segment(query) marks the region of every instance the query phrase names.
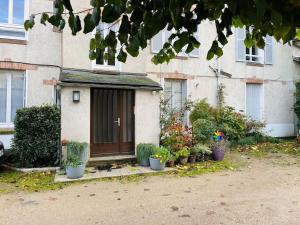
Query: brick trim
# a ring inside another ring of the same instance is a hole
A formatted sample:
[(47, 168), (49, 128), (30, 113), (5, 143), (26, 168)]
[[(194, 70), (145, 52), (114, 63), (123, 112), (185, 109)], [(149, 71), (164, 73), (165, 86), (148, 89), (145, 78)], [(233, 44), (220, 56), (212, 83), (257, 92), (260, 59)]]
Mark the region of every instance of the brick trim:
[(27, 45), (27, 41), (25, 40), (10, 39), (4, 38), (0, 38), (0, 43), (16, 44), (21, 45)]
[(176, 79), (194, 79), (195, 77), (195, 76), (182, 73), (178, 73), (177, 71), (173, 72), (164, 73), (154, 72), (149, 72), (152, 74), (157, 74), (155, 75), (159, 78)]
[(0, 62), (0, 69), (4, 69), (19, 70), (23, 71), (26, 70), (37, 70), (37, 66), (35, 65), (26, 64), (22, 63), (8, 62)]
[(43, 85), (47, 85), (54, 86), (56, 85), (58, 81), (54, 79), (50, 80), (43, 80)]
[(245, 83), (258, 84), (263, 84), (265, 81), (261, 79), (254, 78), (250, 78), (248, 79), (244, 79), (241, 81), (247, 82)]

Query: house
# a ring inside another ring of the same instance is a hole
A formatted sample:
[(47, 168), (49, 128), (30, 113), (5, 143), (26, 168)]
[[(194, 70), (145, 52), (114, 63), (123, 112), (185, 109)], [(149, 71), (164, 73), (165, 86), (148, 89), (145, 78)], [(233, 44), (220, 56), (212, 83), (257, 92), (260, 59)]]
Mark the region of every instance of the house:
[[(300, 76), (300, 64), (293, 60), (291, 47), (277, 43), (270, 37), (266, 37), (266, 48), (262, 50), (255, 47), (248, 49), (244, 46), (243, 40), (246, 34), (244, 29), (237, 29), (224, 49), (224, 56), (210, 61), (206, 61), (206, 54), (215, 36), (215, 25), (210, 22), (203, 23), (195, 35), (201, 42), (201, 47), (188, 54), (181, 52), (169, 64), (155, 65), (150, 60), (159, 50), (171, 32), (163, 31), (157, 34), (137, 58), (128, 57), (126, 64), (118, 62), (113, 54), (107, 50), (108, 60), (104, 59), (104, 51), (96, 61), (89, 61), (89, 42), (91, 34), (85, 35), (81, 33), (74, 37), (68, 28), (62, 32), (55, 27), (36, 24), (35, 28), (26, 33), (21, 24), (30, 14), (45, 11), (53, 11), (53, 1), (23, 0), (25, 1), (7, 0), (5, 7), (0, 9), (0, 138), (9, 148), (9, 142), (13, 135), (13, 119), (18, 108), (51, 103), (59, 104), (61, 111), (61, 139), (75, 140), (89, 143), (89, 160), (98, 159), (99, 157), (121, 155), (125, 157), (134, 155), (136, 145), (140, 143), (159, 143), (159, 116), (160, 112), (159, 105), (162, 90), (169, 96), (172, 107), (180, 107), (187, 96), (194, 101), (205, 98), (213, 105), (217, 105), (217, 90), (221, 84), (225, 86), (225, 103), (256, 120), (266, 121), (266, 132), (273, 136), (283, 137), (295, 135), (295, 121), (292, 109), (294, 98), (294, 82)], [(88, 1), (72, 1), (74, 10), (79, 11), (88, 7)], [(108, 30), (104, 28), (117, 29), (117, 25), (113, 26), (101, 24), (99, 28), (104, 36)]]

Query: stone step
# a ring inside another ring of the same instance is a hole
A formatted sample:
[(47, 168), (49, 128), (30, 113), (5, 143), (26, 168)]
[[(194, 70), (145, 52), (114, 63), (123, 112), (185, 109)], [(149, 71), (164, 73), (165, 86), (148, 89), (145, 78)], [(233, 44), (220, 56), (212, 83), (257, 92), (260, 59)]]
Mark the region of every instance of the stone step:
[(112, 156), (98, 157), (90, 158), (87, 164), (87, 166), (92, 167), (103, 167), (111, 165), (116, 165), (131, 164), (135, 164), (136, 162), (136, 156), (134, 155), (119, 155), (117, 156)]

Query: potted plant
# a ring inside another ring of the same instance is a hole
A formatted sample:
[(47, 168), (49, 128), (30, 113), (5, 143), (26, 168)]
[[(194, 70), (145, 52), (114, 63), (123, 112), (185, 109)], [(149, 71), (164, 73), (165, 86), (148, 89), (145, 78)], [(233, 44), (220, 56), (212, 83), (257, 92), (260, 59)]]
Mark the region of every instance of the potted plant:
[(222, 161), (224, 159), (225, 153), (228, 147), (228, 143), (227, 142), (224, 138), (224, 134), (222, 132), (218, 131), (217, 130), (214, 134), (214, 141), (211, 147), (213, 159), (216, 161)]
[(170, 151), (166, 148), (161, 146), (162, 147), (156, 147), (153, 154), (150, 157), (150, 168), (154, 170), (159, 171), (164, 170), (166, 162), (170, 159), (171, 155)]
[(64, 164), (65, 164), (66, 173), (68, 178), (73, 179), (79, 178), (83, 176), (84, 175), (86, 159), (86, 151), (87, 143), (82, 143), (73, 141), (69, 141), (67, 145), (67, 159)]
[(142, 144), (138, 144), (137, 149), (137, 162), (142, 166), (149, 166), (150, 164), (149, 159), (152, 154), (153, 154), (155, 147), (153, 144), (148, 144), (140, 143)]
[(170, 158), (167, 162), (167, 166), (169, 167), (173, 167), (175, 165), (176, 157), (175, 155), (171, 154)]
[(190, 150), (190, 154), (188, 158), (188, 162), (192, 164), (194, 164), (196, 162), (196, 158), (198, 153), (194, 147), (193, 146)]
[(187, 147), (183, 147), (182, 149), (176, 152), (176, 156), (179, 160), (179, 163), (182, 164), (182, 165), (187, 163), (188, 158), (190, 154), (189, 148)]
[(85, 168), (85, 164), (78, 158), (80, 157), (70, 156), (65, 162), (65, 166), (67, 177), (71, 179), (81, 178), (84, 174)]
[(212, 153), (212, 152), (208, 146), (200, 143), (196, 144), (196, 145), (192, 147), (191, 151), (192, 153), (193, 151), (196, 156), (196, 162), (200, 162), (205, 160), (205, 156), (211, 155)]

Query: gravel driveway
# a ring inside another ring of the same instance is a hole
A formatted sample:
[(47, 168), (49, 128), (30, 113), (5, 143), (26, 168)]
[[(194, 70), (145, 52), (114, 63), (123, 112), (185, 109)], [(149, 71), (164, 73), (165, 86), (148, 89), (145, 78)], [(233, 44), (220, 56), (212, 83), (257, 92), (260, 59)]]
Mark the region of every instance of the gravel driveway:
[[(284, 225), (300, 225), (300, 171), (297, 163), (292, 162), (277, 164), (274, 160), (264, 159), (253, 159), (248, 166), (237, 171), (229, 171), (207, 174), (195, 177), (183, 177), (179, 178), (172, 176), (149, 177), (139, 183), (101, 182), (94, 182), (72, 186), (58, 191), (35, 193), (14, 193), (0, 196), (0, 225), (23, 225), (51, 225), (66, 224), (70, 225), (117, 224), (147, 224), (151, 225), (166, 224), (222, 224), (229, 225), (233, 224)], [(280, 159), (275, 159), (279, 162), (288, 162)]]

